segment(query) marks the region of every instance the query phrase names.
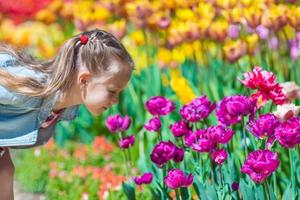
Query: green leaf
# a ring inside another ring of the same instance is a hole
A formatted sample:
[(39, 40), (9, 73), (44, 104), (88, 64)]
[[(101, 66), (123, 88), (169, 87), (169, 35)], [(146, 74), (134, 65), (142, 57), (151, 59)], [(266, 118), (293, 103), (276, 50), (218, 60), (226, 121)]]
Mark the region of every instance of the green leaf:
[(295, 199), (295, 195), (293, 190), (292, 183), (290, 183), (284, 192), (282, 198), (282, 200), (290, 200)]
[(163, 199), (163, 195), (161, 194), (164, 193), (160, 190), (158, 189), (160, 188), (153, 189), (152, 187), (151, 189), (152, 195), (152, 199), (155, 200), (162, 200)]
[(277, 200), (276, 196), (273, 190), (272, 186), (269, 185), (269, 183), (267, 183), (269, 189), (270, 195), (270, 200)]
[(204, 200), (209, 200), (208, 196), (207, 198), (205, 187), (198, 181), (195, 181), (195, 179), (193, 185), (196, 191), (198, 190), (197, 194), (199, 198), (199, 199)]
[(255, 188), (256, 199), (265, 200), (265, 194), (268, 195), (267, 193), (268, 192), (264, 190), (263, 185), (257, 185)]
[(255, 199), (254, 193), (255, 194), (252, 190), (250, 185), (247, 184), (244, 179), (241, 179), (240, 184), (240, 188), (242, 196), (243, 199), (246, 200), (248, 199), (251, 200)]
[(133, 200), (137, 199), (135, 197), (135, 187), (131, 184), (130, 184), (123, 182), (122, 185), (122, 187), (126, 195), (128, 200)]
[(210, 185), (207, 181), (206, 184), (206, 190), (208, 195), (206, 195), (210, 198), (208, 199), (218, 199), (218, 196), (214, 185)]

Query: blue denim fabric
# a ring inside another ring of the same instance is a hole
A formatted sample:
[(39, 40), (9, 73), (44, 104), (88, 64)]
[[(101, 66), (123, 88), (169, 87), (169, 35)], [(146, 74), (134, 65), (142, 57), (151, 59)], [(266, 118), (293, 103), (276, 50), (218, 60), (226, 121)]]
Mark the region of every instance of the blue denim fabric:
[[(50, 135), (50, 131), (53, 135), (54, 127), (56, 126), (50, 126), (49, 129), (43, 129), (43, 133), (39, 132), (39, 128), (43, 122), (47, 119), (51, 112), (61, 93), (60, 89), (52, 95), (45, 98), (38, 98), (26, 96), (9, 90), (0, 85), (0, 146), (13, 146), (40, 145), (44, 141), (37, 141), (38, 138), (43, 138), (48, 141), (49, 137), (38, 137), (39, 134), (45, 134)], [(16, 62), (15, 58), (8, 54), (2, 53), (0, 51), (0, 68), (4, 68), (16, 76), (22, 76), (31, 77), (41, 81), (50, 80), (44, 74), (36, 72), (33, 70), (20, 65)], [(59, 120), (71, 120), (77, 117), (79, 105), (75, 105), (65, 109)]]

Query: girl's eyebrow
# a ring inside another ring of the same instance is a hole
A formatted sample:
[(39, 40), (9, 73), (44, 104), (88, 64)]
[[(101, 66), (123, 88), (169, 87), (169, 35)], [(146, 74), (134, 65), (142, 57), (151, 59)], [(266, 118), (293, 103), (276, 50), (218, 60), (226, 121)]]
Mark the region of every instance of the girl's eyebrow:
[(114, 85), (111, 84), (107, 86), (109, 87), (107, 88), (112, 89), (117, 89), (115, 90), (123, 89), (121, 87)]

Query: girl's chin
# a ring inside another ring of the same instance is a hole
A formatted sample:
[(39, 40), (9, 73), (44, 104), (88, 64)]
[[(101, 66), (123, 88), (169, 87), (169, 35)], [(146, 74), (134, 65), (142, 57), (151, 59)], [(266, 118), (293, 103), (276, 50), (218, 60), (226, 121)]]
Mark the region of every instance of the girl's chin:
[(100, 116), (103, 112), (107, 110), (109, 108), (103, 107), (100, 108), (96, 110), (91, 111), (90, 109), (90, 112), (95, 116)]

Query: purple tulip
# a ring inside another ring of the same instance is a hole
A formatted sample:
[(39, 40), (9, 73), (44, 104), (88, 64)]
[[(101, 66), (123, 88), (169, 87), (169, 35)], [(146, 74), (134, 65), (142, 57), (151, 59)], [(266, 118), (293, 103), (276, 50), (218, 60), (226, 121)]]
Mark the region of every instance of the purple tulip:
[(123, 117), (123, 121), (120, 127), (120, 131), (122, 132), (126, 131), (129, 127), (131, 123), (131, 121), (130, 117), (126, 115), (126, 116)]
[(279, 165), (280, 161), (277, 154), (269, 150), (256, 150), (258, 151), (251, 152), (248, 156), (241, 169), (241, 172), (249, 175), (252, 180), (257, 183), (262, 183), (267, 177), (271, 175), (272, 172), (276, 171)]
[(288, 43), (290, 46), (291, 47), (297, 47), (298, 45), (298, 40), (294, 38), (295, 39), (290, 39), (288, 42)]
[(177, 189), (181, 187), (189, 187), (193, 182), (194, 177), (193, 176), (192, 174), (189, 174), (187, 177), (182, 170), (178, 169), (173, 169), (171, 170), (170, 170), (164, 180), (165, 184), (171, 189)]
[(112, 133), (121, 131), (122, 132), (126, 131), (129, 127), (131, 123), (131, 119), (127, 116), (123, 117), (121, 115), (117, 114), (116, 115), (110, 116), (106, 119), (106, 125), (110, 132), (112, 132)]
[(237, 191), (239, 188), (239, 183), (235, 181), (235, 182), (232, 183), (231, 187), (233, 191)]
[(257, 27), (256, 28), (257, 33), (260, 38), (260, 39), (265, 40), (267, 40), (269, 37), (269, 32), (270, 32), (268, 28), (267, 28), (262, 25), (260, 25)]
[(156, 145), (153, 150), (150, 156), (151, 160), (160, 167), (161, 167), (165, 164), (170, 160), (173, 159), (176, 151), (176, 145), (175, 145), (170, 141), (162, 141)]
[(202, 130), (196, 130), (198, 131), (187, 133), (184, 137), (184, 141), (186, 145), (190, 147), (194, 150), (198, 152), (211, 152), (216, 146), (217, 145), (215, 141), (209, 138), (207, 132)]
[(257, 102), (251, 99), (246, 96), (238, 95), (234, 95), (236, 96), (230, 96), (223, 98), (220, 103), (219, 101), (218, 107), (216, 113), (219, 122), (227, 126), (235, 124), (241, 121), (244, 115), (245, 116), (254, 113), (254, 110)]
[(296, 145), (300, 143), (300, 117), (294, 117), (284, 122), (278, 126), (275, 130), (275, 136), (276, 138), (282, 146), (288, 148), (292, 148), (296, 146)]
[(251, 33), (249, 34), (255, 33), (256, 30), (253, 28), (247, 25), (246, 28), (247, 33)]
[(228, 143), (231, 139), (234, 133), (235, 132), (231, 129), (221, 125), (217, 125), (219, 126), (212, 126), (207, 129), (206, 130), (209, 138), (217, 142), (218, 143), (224, 144)]
[(152, 120), (151, 118), (147, 124), (144, 124), (144, 127), (149, 131), (154, 131), (154, 132), (158, 131), (161, 127), (161, 122), (159, 117), (153, 117)]
[(214, 150), (211, 155), (212, 159), (216, 164), (217, 162), (217, 165), (221, 165), (227, 158), (228, 155), (227, 152), (223, 149), (219, 150)]
[(147, 101), (145, 105), (147, 110), (153, 115), (156, 116), (163, 115), (167, 115), (172, 112), (175, 108), (175, 104), (173, 102), (162, 96), (155, 96), (157, 97), (152, 97)]
[(277, 37), (273, 37), (269, 40), (268, 41), (268, 47), (273, 50), (277, 50), (279, 47), (279, 41)]
[(175, 137), (180, 137), (186, 134), (190, 131), (188, 127), (184, 121), (180, 121), (178, 122), (173, 123), (175, 124), (170, 125), (170, 129)]
[(300, 40), (300, 32), (299, 30), (296, 34), (296, 38), (299, 43)]
[(299, 55), (299, 50), (297, 46), (292, 46), (290, 50), (290, 55), (293, 60), (297, 60)]
[(163, 16), (164, 17), (160, 17), (160, 18), (157, 22), (158, 27), (162, 29), (166, 29), (171, 23), (171, 19), (169, 17)]
[(184, 119), (190, 122), (196, 122), (201, 120), (207, 118), (210, 113), (215, 109), (216, 105), (215, 103), (211, 103), (207, 98), (205, 95), (196, 98), (189, 103), (185, 105), (180, 109), (180, 113)]
[(123, 139), (118, 141), (119, 146), (123, 149), (125, 149), (129, 148), (129, 147), (134, 145), (135, 140), (135, 136), (133, 135), (129, 136), (128, 136), (124, 138)]
[(279, 125), (280, 121), (279, 120), (274, 114), (268, 113), (269, 114), (260, 115), (259, 118), (254, 121), (252, 120), (249, 121), (249, 125), (247, 128), (254, 136), (260, 139), (262, 139), (264, 136), (269, 137), (273, 135), (274, 133), (275, 128)]
[(174, 162), (178, 163), (182, 161), (184, 157), (184, 149), (176, 147), (176, 148), (173, 160), (174, 160)]
[(136, 176), (134, 179), (134, 182), (138, 185), (146, 184), (150, 184), (151, 183), (153, 178), (153, 174), (149, 172), (150, 173), (145, 173), (141, 176), (140, 177)]
[(233, 39), (239, 37), (240, 31), (240, 25), (230, 25), (229, 28), (228, 32), (228, 36)]

